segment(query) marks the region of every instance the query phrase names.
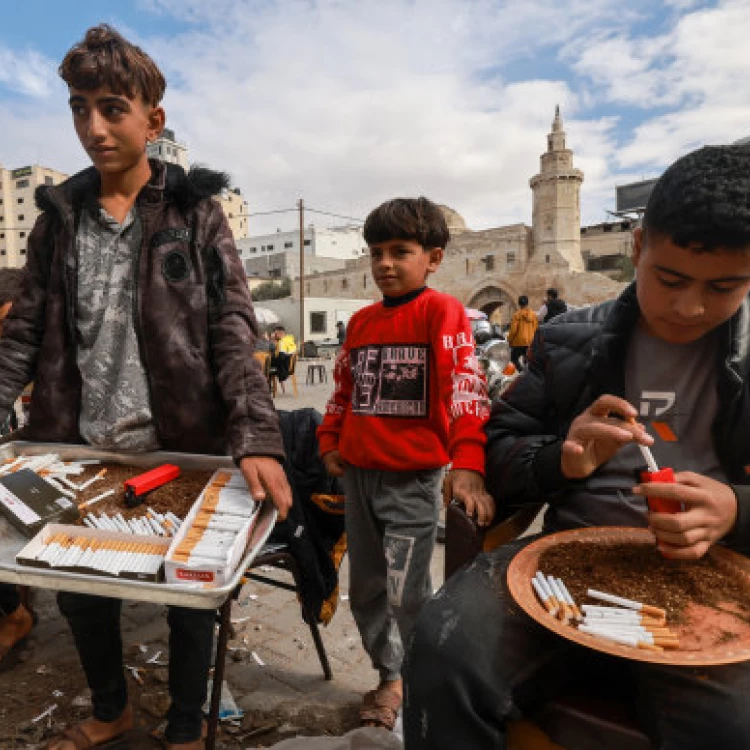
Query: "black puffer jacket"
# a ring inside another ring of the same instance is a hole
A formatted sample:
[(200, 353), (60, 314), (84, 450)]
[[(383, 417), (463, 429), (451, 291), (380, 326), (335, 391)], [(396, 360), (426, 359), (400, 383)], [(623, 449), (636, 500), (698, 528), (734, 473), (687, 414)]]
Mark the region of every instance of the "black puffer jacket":
[[(606, 393), (624, 397), (624, 366), (629, 337), (640, 315), (634, 283), (616, 300), (565, 314), (539, 329), (530, 348), (529, 367), (496, 404), (486, 428), (488, 436), (486, 473), (488, 486), (502, 515), (521, 505), (540, 502), (565, 503), (566, 489), (573, 483), (562, 475), (560, 465), (562, 444), (573, 420), (597, 398)], [(750, 360), (750, 300), (746, 298), (739, 310), (722, 328), (716, 365), (719, 406), (712, 432), (717, 456), (738, 498), (738, 519), (734, 530), (726, 541), (735, 548), (750, 549)]]

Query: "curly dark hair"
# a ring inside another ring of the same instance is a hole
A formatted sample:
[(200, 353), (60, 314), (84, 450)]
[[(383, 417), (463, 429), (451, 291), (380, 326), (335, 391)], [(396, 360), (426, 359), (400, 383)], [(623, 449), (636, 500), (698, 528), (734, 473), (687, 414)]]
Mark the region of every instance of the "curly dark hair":
[(131, 43), (109, 25), (102, 24), (88, 29), (83, 40), (75, 44), (67, 53), (58, 70), (59, 75), (70, 87), (86, 91), (105, 87), (117, 95), (123, 95), (133, 100), (139, 94), (149, 106), (156, 107), (163, 97), (166, 87), (166, 82), (156, 63), (139, 47)]
[(664, 235), (680, 247), (693, 249), (697, 252), (710, 252), (716, 249), (742, 250), (750, 246), (750, 146), (707, 146), (690, 153), (673, 163), (664, 173), (654, 186), (644, 214), (643, 227), (645, 232)]
[(445, 218), (439, 206), (425, 197), (417, 198), (398, 198), (387, 201), (372, 211), (368, 216), (364, 225), (364, 238), (369, 246), (395, 239), (415, 241), (426, 250), (430, 248), (445, 248), (450, 238), (450, 235)]

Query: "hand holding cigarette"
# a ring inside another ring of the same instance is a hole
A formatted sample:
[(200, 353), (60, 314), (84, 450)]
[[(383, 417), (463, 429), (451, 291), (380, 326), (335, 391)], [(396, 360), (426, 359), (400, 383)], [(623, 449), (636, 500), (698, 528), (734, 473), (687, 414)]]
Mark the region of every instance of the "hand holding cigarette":
[(279, 520), (285, 519), (292, 504), (292, 492), (281, 464), (277, 459), (265, 456), (247, 456), (241, 459), (239, 467), (246, 480), (253, 499), (257, 501), (265, 501), (269, 496), (279, 512)]
[(603, 464), (610, 460), (622, 446), (633, 442), (647, 446), (653, 444), (653, 439), (635, 419), (637, 415), (635, 408), (625, 400), (612, 395), (602, 395), (573, 421), (562, 447), (561, 460), (561, 471), (566, 478), (579, 479), (587, 477)]
[(692, 472), (680, 472), (675, 474), (675, 483), (647, 483), (636, 485), (632, 492), (637, 495), (651, 496), (682, 503), (687, 510), (675, 514), (649, 512), (649, 526), (656, 536), (658, 549), (667, 558), (692, 560), (701, 558), (713, 544), (717, 542), (732, 530), (737, 520), (737, 499), (731, 487), (708, 477)]

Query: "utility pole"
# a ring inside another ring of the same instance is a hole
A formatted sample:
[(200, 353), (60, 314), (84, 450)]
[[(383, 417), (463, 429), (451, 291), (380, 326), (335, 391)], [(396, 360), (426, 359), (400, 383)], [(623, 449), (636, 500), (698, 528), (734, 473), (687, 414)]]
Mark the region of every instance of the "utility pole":
[(304, 201), (300, 198), (298, 202), (299, 214), (299, 245), (300, 249), (299, 264), (299, 289), (300, 311), (299, 357), (304, 356), (305, 336), (305, 281), (304, 258), (305, 247), (304, 240)]

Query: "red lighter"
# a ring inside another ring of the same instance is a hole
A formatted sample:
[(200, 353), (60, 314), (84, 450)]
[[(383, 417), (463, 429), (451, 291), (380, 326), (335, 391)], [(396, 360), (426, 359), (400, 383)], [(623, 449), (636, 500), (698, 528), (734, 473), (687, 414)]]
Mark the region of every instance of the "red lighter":
[(129, 479), (124, 482), (126, 492), (125, 497), (125, 505), (128, 507), (135, 507), (141, 503), (144, 499), (146, 494), (152, 490), (176, 478), (180, 475), (180, 468), (175, 465), (165, 464), (161, 466), (137, 476)]
[[(676, 513), (684, 510), (684, 504), (677, 501), (649, 496), (647, 500), (649, 508), (652, 512), (669, 513)], [(675, 480), (672, 468), (666, 467), (655, 472), (643, 471), (640, 476), (642, 483), (674, 483)]]

